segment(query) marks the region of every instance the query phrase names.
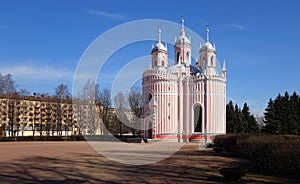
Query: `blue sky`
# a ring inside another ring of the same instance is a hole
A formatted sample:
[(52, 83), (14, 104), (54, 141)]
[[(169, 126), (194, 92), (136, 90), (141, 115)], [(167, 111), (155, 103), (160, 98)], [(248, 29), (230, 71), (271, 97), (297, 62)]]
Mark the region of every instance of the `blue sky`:
[[(204, 28), (207, 22), (210, 26), (210, 40), (216, 43), (217, 51), (217, 56), (220, 62), (226, 59), (228, 81), (227, 86), (227, 98), (241, 105), (246, 101), (254, 113), (262, 113), (266, 106), (269, 98), (275, 98), (278, 94), (287, 91), (300, 93), (300, 79), (299, 75), (300, 61), (299, 45), (300, 41), (300, 10), (300, 1), (258, 1), (254, 0), (236, 1), (190, 1), (179, 1), (175, 0), (169, 1), (82, 1), (78, 0), (70, 1), (28, 1), (2, 0), (0, 4), (0, 73), (4, 75), (11, 72), (19, 88), (25, 88), (31, 91), (53, 94), (56, 86), (61, 83), (66, 83), (71, 91), (73, 75), (79, 59), (91, 42), (107, 30), (126, 22), (142, 19), (162, 19), (180, 23), (181, 14), (185, 16), (185, 26), (196, 32), (201, 36), (205, 36)], [(138, 53), (142, 56), (149, 54), (151, 49), (151, 42), (123, 49), (123, 53), (127, 53), (126, 58), (134, 57), (130, 53)], [(112, 65), (116, 66), (127, 61), (117, 54), (111, 60)], [(115, 67), (107, 67), (112, 71)], [(171, 58), (173, 53), (169, 53)]]

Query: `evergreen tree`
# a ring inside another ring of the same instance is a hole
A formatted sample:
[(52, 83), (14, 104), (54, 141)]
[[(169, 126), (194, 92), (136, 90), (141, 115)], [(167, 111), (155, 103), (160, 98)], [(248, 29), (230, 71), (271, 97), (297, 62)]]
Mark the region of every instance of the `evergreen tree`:
[(242, 110), (241, 110), (236, 103), (234, 107), (232, 101), (230, 101), (226, 106), (226, 132), (229, 133), (256, 133), (260, 130), (259, 129), (258, 125), (254, 117), (250, 112), (250, 108), (248, 107), (247, 103), (245, 103)]
[(226, 106), (226, 133), (234, 133), (234, 108), (233, 103), (231, 100)]
[(291, 96), (286, 91), (283, 97), (280, 93), (276, 98), (275, 100), (270, 99), (270, 100), (264, 114), (265, 116), (264, 121), (265, 125), (262, 130), (262, 132), (266, 133), (275, 134), (294, 134), (299, 135), (300, 133), (300, 100), (299, 95), (297, 95), (295, 91)]
[(259, 128), (257, 123), (253, 115), (253, 114), (250, 113), (250, 109), (248, 105), (246, 104), (248, 103), (244, 103), (244, 105), (242, 111), (242, 116), (243, 122), (245, 129), (244, 127), (244, 132), (249, 133), (257, 133), (259, 132)]
[(271, 98), (268, 103), (268, 105), (266, 109), (265, 110), (263, 123), (264, 121), (265, 125), (262, 130), (263, 133), (267, 133), (278, 134), (279, 132), (279, 124), (277, 120), (276, 122), (276, 114), (274, 101)]
[(290, 134), (294, 134), (299, 135), (300, 133), (300, 122), (299, 124), (300, 118), (300, 108), (299, 110), (300, 104), (300, 99), (298, 95), (294, 91), (293, 95), (291, 95), (289, 100), (288, 115), (287, 125), (289, 130), (290, 130), (289, 132)]

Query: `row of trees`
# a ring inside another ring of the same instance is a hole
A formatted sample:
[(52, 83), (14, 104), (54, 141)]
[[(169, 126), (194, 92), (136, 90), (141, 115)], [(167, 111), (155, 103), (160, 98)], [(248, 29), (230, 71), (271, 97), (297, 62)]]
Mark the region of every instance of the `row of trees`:
[[(15, 95), (20, 95), (25, 96), (30, 95), (30, 92), (26, 89), (22, 88), (18, 91), (16, 87), (16, 83), (13, 79), (13, 77), (11, 74), (3, 75), (0, 72), (0, 94)], [(55, 94), (51, 97), (55, 97), (59, 99), (66, 99), (70, 94), (68, 90), (68, 86), (64, 84), (59, 84), (55, 90)], [(48, 94), (36, 94), (38, 95), (49, 96)]]
[[(80, 99), (90, 102), (90, 108), (92, 109), (94, 105), (94, 100), (100, 103), (103, 107), (102, 113), (96, 115), (94, 110), (90, 110), (90, 117), (94, 117), (88, 123), (91, 129), (95, 127), (94, 123), (97, 121), (97, 117), (101, 119), (103, 125), (102, 130), (108, 130), (101, 133), (105, 134), (109, 133), (122, 135), (124, 133), (131, 133), (135, 135), (139, 133), (141, 122), (142, 108), (143, 102), (142, 95), (140, 87), (134, 86), (130, 91), (125, 93), (121, 92), (117, 93), (113, 98), (111, 95), (111, 91), (106, 88), (101, 91), (99, 85), (92, 81), (88, 80), (84, 86), (83, 89), (79, 95)], [(114, 109), (111, 108), (112, 104), (114, 104)]]
[[(136, 129), (140, 124), (140, 119), (142, 112), (142, 98), (141, 89), (135, 86), (130, 92), (126, 93), (118, 93), (115, 97), (111, 97), (111, 91), (107, 89), (100, 90), (99, 84), (96, 84), (94, 81), (88, 80), (81, 91), (76, 98), (80, 98), (81, 100), (90, 101), (89, 118), (81, 121), (83, 126), (83, 124), (89, 125), (90, 133), (95, 129), (95, 124), (100, 118), (104, 127), (110, 132), (114, 134), (121, 134), (124, 132), (131, 132), (135, 135), (137, 133)], [(17, 90), (15, 82), (11, 74), (9, 74), (2, 76), (0, 73), (0, 94), (13, 95), (18, 95), (27, 96), (31, 94), (28, 90), (24, 89)], [(71, 95), (66, 84), (59, 84), (55, 89), (55, 93), (51, 97), (58, 99), (58, 103), (62, 103), (64, 100), (68, 99)], [(99, 102), (103, 107), (103, 109), (100, 114), (96, 114), (94, 106), (95, 100)], [(123, 114), (128, 111), (130, 108), (133, 114), (132, 118), (128, 119), (128, 114)], [(116, 113), (109, 113), (113, 102), (115, 106)], [(44, 94), (34, 93), (34, 95), (42, 97), (50, 97), (48, 94)], [(62, 110), (58, 109), (58, 113)], [(108, 133), (106, 132), (102, 132), (103, 134)]]
[(236, 103), (234, 107), (232, 100), (226, 106), (226, 132), (229, 133), (258, 133), (259, 131), (259, 127), (253, 115), (253, 114), (250, 113), (250, 109), (246, 102), (241, 110), (238, 106)]
[[(134, 135), (136, 135), (140, 133), (141, 127), (141, 120), (142, 112), (143, 100), (141, 90), (139, 87), (135, 86), (128, 93), (124, 93), (120, 92), (114, 97), (115, 110), (116, 109), (117, 120), (119, 124), (119, 129), (120, 133), (125, 128), (128, 133), (128, 131), (130, 132)], [(129, 116), (130, 117), (128, 120), (128, 114), (125, 112), (130, 113)]]
[(262, 132), (266, 133), (275, 134), (291, 134), (300, 135), (300, 97), (295, 92), (291, 95), (287, 92), (286, 91), (284, 95), (279, 94), (274, 100), (272, 98), (269, 100), (267, 108), (265, 110), (264, 117), (265, 115), (264, 121), (265, 125), (262, 130)]
[(256, 133), (258, 132), (272, 134), (287, 134), (300, 135), (300, 96), (295, 92), (291, 95), (287, 92), (283, 95), (279, 94), (274, 100), (271, 98), (268, 103), (268, 105), (264, 112), (263, 123), (261, 130), (260, 131), (259, 126), (251, 112), (246, 102), (243, 107), (244, 108), (240, 109), (236, 103), (234, 106), (231, 100), (226, 106), (226, 119), (227, 133)]

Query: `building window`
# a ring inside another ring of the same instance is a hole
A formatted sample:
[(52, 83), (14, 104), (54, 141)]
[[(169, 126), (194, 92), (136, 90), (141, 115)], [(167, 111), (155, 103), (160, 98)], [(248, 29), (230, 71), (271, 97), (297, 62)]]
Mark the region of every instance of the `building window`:
[(202, 66), (206, 66), (206, 58), (204, 56), (202, 59)]
[(213, 66), (214, 61), (214, 57), (212, 55), (211, 60), (211, 66)]
[(152, 97), (152, 94), (151, 93), (147, 93), (146, 95), (145, 102), (147, 104), (151, 101)]
[(202, 110), (201, 106), (196, 106), (194, 109), (194, 132), (202, 132)]
[(189, 52), (186, 53), (186, 58), (189, 63)]
[(154, 65), (155, 66), (157, 66), (157, 60), (155, 60)]
[(164, 61), (162, 61), (162, 66), (164, 66)]

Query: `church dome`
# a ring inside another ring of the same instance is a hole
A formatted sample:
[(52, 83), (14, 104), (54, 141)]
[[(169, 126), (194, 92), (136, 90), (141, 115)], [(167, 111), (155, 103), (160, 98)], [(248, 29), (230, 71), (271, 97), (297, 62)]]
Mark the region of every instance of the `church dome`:
[(215, 49), (210, 42), (206, 42), (205, 44), (201, 46), (200, 51), (209, 50), (215, 50)]
[(151, 52), (157, 51), (158, 50), (162, 50), (167, 51), (167, 46), (164, 46), (161, 41), (161, 31), (159, 26), (158, 33), (158, 42), (154, 45), (152, 47), (152, 51)]
[(189, 43), (190, 44), (191, 43), (189, 39), (184, 35), (179, 35), (181, 36), (177, 37), (175, 44), (182, 43)]
[(160, 42), (158, 42), (153, 46), (152, 51), (153, 52), (159, 50), (163, 50), (167, 51), (166, 47), (161, 43), (163, 42), (158, 41)]

